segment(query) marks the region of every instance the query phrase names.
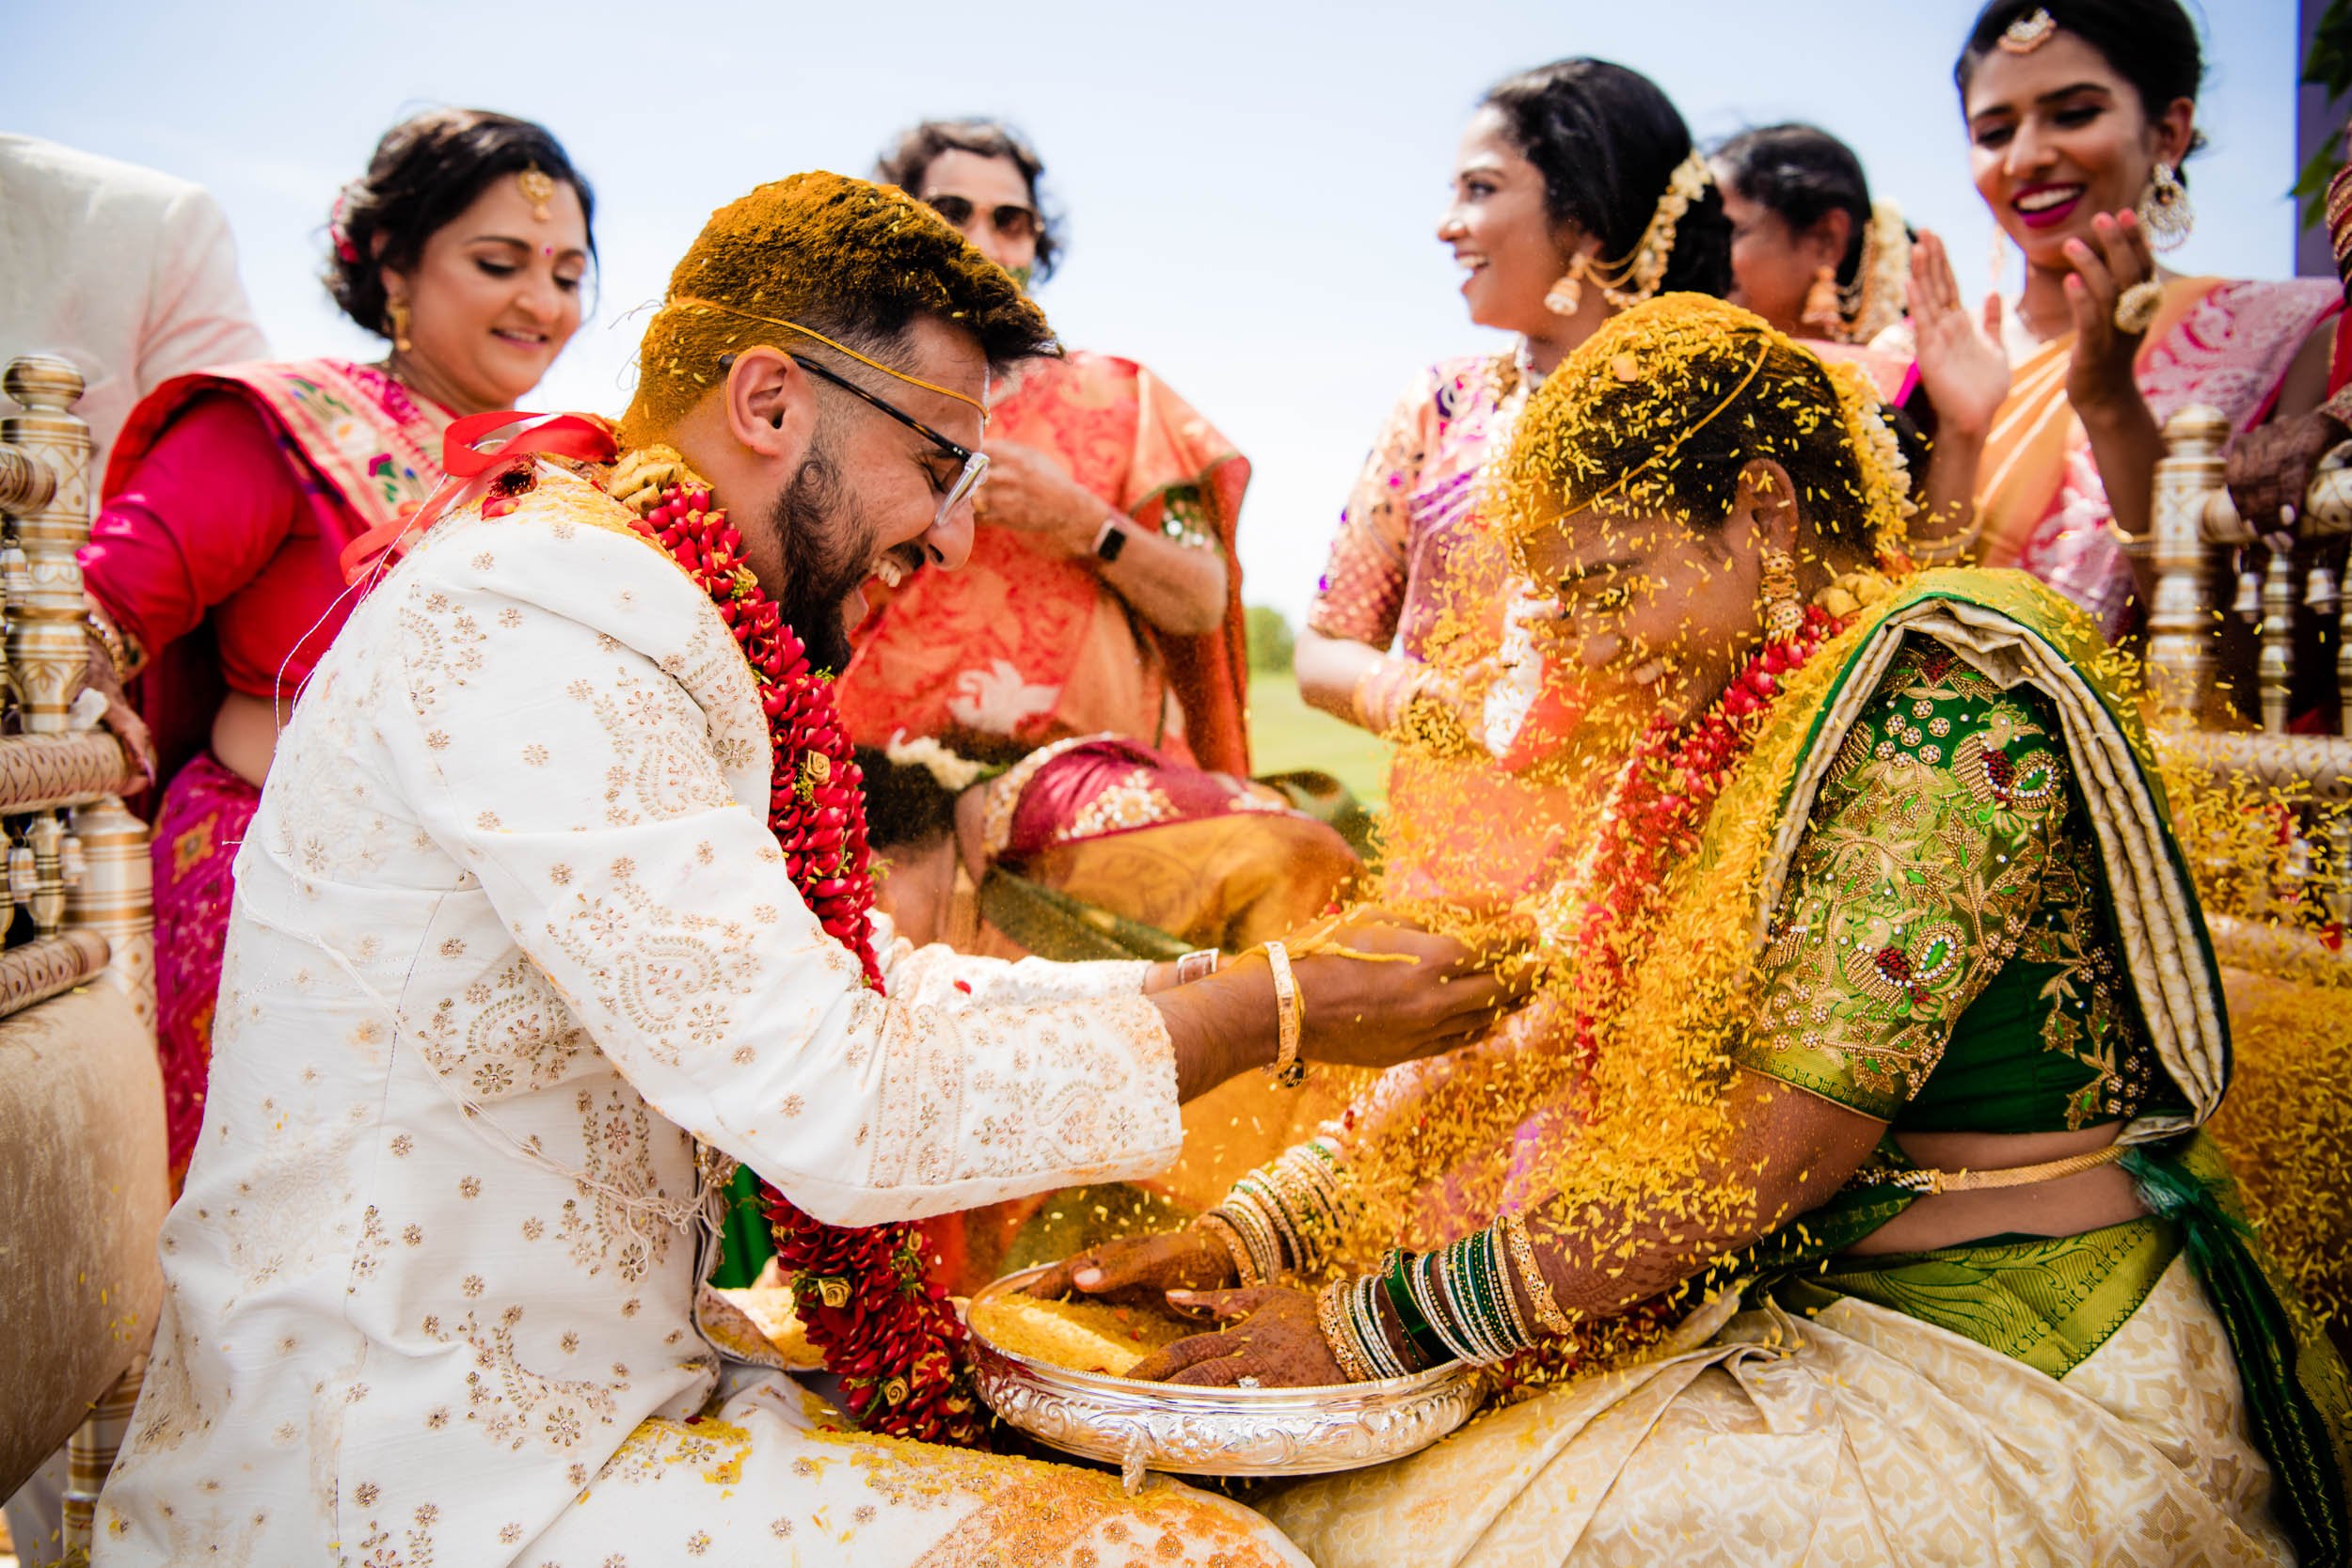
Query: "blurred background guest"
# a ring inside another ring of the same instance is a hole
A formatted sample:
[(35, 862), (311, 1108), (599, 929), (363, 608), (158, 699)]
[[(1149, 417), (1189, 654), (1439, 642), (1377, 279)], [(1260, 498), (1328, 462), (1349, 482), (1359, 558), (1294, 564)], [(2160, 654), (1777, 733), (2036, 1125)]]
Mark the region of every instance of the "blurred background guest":
[(106, 468), (103, 505), (82, 559), (91, 610), (91, 685), (120, 699), (120, 680), (135, 673), (162, 789), (153, 841), (159, 1022), (174, 1184), (199, 1132), (234, 854), (272, 762), (279, 722), (357, 599), (342, 562), (347, 548), (373, 531), (392, 531), (440, 479), (442, 430), (455, 417), (514, 405), (535, 386), (581, 322), (581, 289), (594, 254), (591, 191), (551, 135), (532, 122), (479, 110), (432, 110), (386, 133), (363, 176), (344, 187), (331, 213), (326, 285), (344, 313), (390, 347), (380, 364), (318, 359), (219, 366), (166, 382), (134, 408)]
[(1789, 122), (1743, 132), (1719, 146), (1712, 159), (1731, 227), (1732, 299), (1826, 357), (1851, 359), (1868, 370), (1885, 401), (1902, 408), (1932, 440), (1931, 462), (1921, 480), (1924, 513), (1912, 525), (1913, 548), (1931, 562), (1942, 542), (1966, 527), (1972, 515), (1978, 466), (1989, 426), (2011, 385), (2006, 356), (1966, 312), (1941, 241), (1931, 233), (1914, 237), (1892, 201), (1874, 201), (1860, 159), (1846, 144), (1820, 128)]
[[(1429, 743), (1400, 755), (1388, 783), (1391, 808), (1439, 777), (1451, 798), (1466, 803), (1443, 841), (1386, 844), (1393, 885), (1434, 885), (1454, 898), (1508, 898), (1541, 879), (1548, 855), (1567, 837), (1568, 797), (1580, 789), (1520, 772), (1525, 716), (1490, 727), (1486, 713), (1515, 613), (1541, 613), (1542, 602), (1502, 591), (1509, 565), (1479, 509), (1481, 467), (1502, 447), (1530, 391), (1564, 357), (1620, 310), (1667, 291), (1722, 294), (1731, 286), (1727, 224), (1720, 194), (1678, 109), (1648, 77), (1611, 62), (1577, 57), (1518, 73), (1491, 87), (1470, 119), (1456, 152), (1453, 195), (1436, 232), (1467, 273), (1460, 287), (1471, 323), (1518, 334), (1515, 351), (1444, 360), (1417, 375), (1381, 427), (1345, 506), (1295, 657), (1299, 690), (1309, 704), (1377, 734), (1411, 728)], [(1435, 825), (1444, 813), (1403, 811), (1403, 817)]]
[[(977, 533), (968, 564), (956, 573), (918, 572), (871, 615), (841, 683), (842, 712), (857, 743), (877, 747), (899, 731), (914, 736), (1008, 736), (1031, 746), (1099, 732), (1140, 741), (1173, 762), (1246, 774), (1246, 659), (1235, 532), (1250, 467), (1214, 427), (1143, 365), (1109, 355), (1078, 349), (1058, 360), (1034, 360), (993, 407), (987, 445), (992, 466), (977, 500)], [(876, 177), (925, 200), (1015, 277), (1043, 282), (1062, 259), (1060, 220), (1043, 207), (1041, 160), (1023, 137), (998, 120), (926, 120), (902, 135), (877, 166)]]
[(0, 364), (25, 353), (52, 353), (72, 361), (87, 382), (75, 412), (87, 421), (101, 461), (111, 450), (133, 404), (173, 376), (207, 365), (258, 358), (268, 351), (238, 276), (235, 246), (224, 215), (209, 193), (191, 182), (29, 136), (0, 133)]

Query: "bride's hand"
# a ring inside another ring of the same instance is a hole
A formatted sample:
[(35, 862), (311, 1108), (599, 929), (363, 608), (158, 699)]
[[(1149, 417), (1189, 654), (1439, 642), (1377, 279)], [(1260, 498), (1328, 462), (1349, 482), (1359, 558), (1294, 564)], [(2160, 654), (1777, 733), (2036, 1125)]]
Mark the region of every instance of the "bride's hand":
[(1998, 294), (1988, 295), (1981, 321), (1965, 308), (1946, 247), (1935, 233), (1922, 230), (1912, 252), (1909, 304), (1919, 378), (1934, 409), (1940, 436), (1982, 440), (2011, 388), (2011, 370), (1999, 338), (2000, 304)]
[(1234, 1386), (1247, 1377), (1264, 1386), (1327, 1386), (1349, 1382), (1333, 1357), (1320, 1327), (1315, 1295), (1281, 1286), (1235, 1290), (1170, 1292), (1170, 1305), (1180, 1310), (1204, 1313), (1225, 1326), (1223, 1330), (1176, 1341), (1138, 1363), (1125, 1374), (1130, 1379), (1207, 1386)]
[(1126, 1303), (1157, 1307), (1169, 1290), (1217, 1290), (1238, 1281), (1234, 1262), (1224, 1243), (1207, 1231), (1193, 1227), (1172, 1232), (1110, 1242), (1080, 1253), (1050, 1268), (1025, 1288), (1030, 1296), (1058, 1300), (1075, 1293)]

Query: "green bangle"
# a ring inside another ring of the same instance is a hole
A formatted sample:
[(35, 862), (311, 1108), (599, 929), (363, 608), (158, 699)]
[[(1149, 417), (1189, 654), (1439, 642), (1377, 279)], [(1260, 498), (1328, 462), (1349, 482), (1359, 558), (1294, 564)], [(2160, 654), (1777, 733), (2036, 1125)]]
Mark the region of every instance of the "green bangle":
[(1405, 1274), (1411, 1255), (1392, 1247), (1383, 1262), (1381, 1284), (1419, 1365), (1411, 1370), (1418, 1370), (1455, 1359), (1422, 1311)]

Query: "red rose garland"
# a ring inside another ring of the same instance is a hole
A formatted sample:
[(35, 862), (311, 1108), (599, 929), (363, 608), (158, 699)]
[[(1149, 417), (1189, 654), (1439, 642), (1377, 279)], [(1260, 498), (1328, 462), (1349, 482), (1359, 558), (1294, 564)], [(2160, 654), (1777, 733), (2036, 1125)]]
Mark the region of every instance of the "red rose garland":
[[(1576, 951), (1597, 962), (1605, 997), (1622, 983), (1625, 954), (1670, 864), (1694, 849), (1713, 804), (1789, 676), (1843, 628), (1825, 610), (1808, 606), (1803, 626), (1788, 639), (1769, 642), (1743, 666), (1701, 720), (1677, 740), (1675, 724), (1663, 718), (1654, 722), (1625, 770), (1604, 815), (1602, 833), (1609, 851), (1599, 859), (1600, 877), (1585, 910)], [(1597, 1018), (1589, 1009), (1577, 1020), (1577, 1053), (1589, 1066), (1598, 1054)]]
[[(769, 824), (785, 854), (789, 876), (826, 931), (858, 957), (867, 985), (879, 993), (884, 988), (866, 923), (874, 901), (861, 778), (827, 678), (809, 668), (803, 644), (740, 560), (740, 538), (705, 488), (673, 484), (634, 526), (671, 555), (709, 595), (739, 643), (761, 691), (772, 749)], [(825, 1226), (762, 1183), (774, 1241), (809, 1338), (841, 1382), (848, 1412), (865, 1431), (965, 1447), (980, 1447), (986, 1422), (965, 1380), (961, 1351), (964, 1331), (943, 1288), (927, 1283), (921, 1233), (912, 1223), (855, 1227)]]

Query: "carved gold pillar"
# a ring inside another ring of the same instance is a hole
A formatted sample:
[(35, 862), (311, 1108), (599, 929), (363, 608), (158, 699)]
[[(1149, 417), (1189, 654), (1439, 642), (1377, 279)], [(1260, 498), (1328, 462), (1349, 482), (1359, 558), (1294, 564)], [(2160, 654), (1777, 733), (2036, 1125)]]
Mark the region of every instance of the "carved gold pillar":
[(112, 958), (105, 977), (124, 993), (150, 1030), (157, 1025), (151, 873), (148, 828), (115, 798), (110, 797), (72, 812), (72, 829), (80, 844), (82, 863), (78, 883), (69, 898), (69, 920), (73, 926), (88, 928), (106, 939)]
[(27, 734), (60, 733), (69, 727), (68, 707), (87, 661), (86, 610), (77, 553), (88, 536), (91, 446), (87, 425), (70, 409), (84, 388), (83, 377), (68, 361), (40, 355), (13, 359), (0, 377), (0, 386), (21, 409), (0, 419), (0, 439), (45, 462), (55, 474), (54, 491), (44, 504), (13, 513), (13, 540), (24, 550), (26, 563), (22, 596), (12, 592), (8, 606), (8, 650), (22, 697), (22, 728)]
[(2175, 414), (2164, 426), (2166, 454), (2155, 468), (2149, 550), (2154, 579), (2149, 620), (2148, 666), (2152, 689), (2164, 711), (2192, 717), (2199, 711), (2211, 665), (2212, 626), (2204, 602), (2205, 544), (2201, 521), (2206, 497), (2223, 479), (2222, 449), (2231, 432), (2227, 418), (2209, 406), (2192, 405)]

